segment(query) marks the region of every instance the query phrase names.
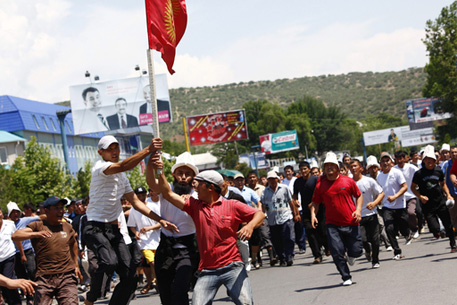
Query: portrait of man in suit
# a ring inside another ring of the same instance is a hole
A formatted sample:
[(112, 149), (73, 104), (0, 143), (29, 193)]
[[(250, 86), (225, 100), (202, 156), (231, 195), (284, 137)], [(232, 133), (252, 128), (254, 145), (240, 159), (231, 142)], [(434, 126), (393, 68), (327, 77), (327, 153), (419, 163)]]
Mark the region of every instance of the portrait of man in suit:
[[(159, 120), (159, 122), (167, 122), (171, 121), (171, 114), (170, 105), (169, 101), (157, 99), (157, 108)], [(139, 114), (152, 113), (152, 107), (151, 105), (152, 101), (150, 91), (150, 86), (148, 85), (143, 88), (143, 90), (144, 98), (146, 102), (147, 103), (142, 104), (139, 109)]]
[(106, 118), (107, 119), (110, 130), (114, 130), (122, 128), (135, 127), (139, 126), (138, 125), (138, 119), (134, 116), (130, 115), (126, 113), (127, 103), (126, 99), (124, 98), (119, 98), (115, 100), (115, 105), (117, 112), (117, 113)]

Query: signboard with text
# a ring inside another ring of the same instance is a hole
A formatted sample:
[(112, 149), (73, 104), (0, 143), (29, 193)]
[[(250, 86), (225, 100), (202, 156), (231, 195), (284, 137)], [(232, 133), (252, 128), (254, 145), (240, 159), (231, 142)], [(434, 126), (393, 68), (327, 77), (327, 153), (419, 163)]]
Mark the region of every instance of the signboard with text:
[(278, 133), (263, 135), (259, 137), (261, 149), (263, 153), (268, 154), (278, 153), (280, 152), (292, 150), (299, 149), (298, 137), (295, 129), (290, 131), (286, 131)]
[(244, 110), (236, 110), (232, 111), (186, 117), (187, 126), (189, 135), (190, 145), (198, 145), (219, 143), (247, 139), (248, 135), (246, 118)]

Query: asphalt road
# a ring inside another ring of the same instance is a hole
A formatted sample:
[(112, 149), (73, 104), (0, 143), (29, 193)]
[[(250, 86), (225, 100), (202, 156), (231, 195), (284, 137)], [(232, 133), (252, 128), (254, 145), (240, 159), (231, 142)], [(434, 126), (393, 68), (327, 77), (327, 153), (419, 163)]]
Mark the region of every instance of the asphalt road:
[[(405, 258), (399, 261), (392, 260), (393, 252), (388, 252), (382, 247), (380, 255), (381, 268), (377, 269), (371, 269), (371, 264), (363, 256), (356, 260), (355, 265), (350, 267), (354, 285), (347, 287), (341, 286), (342, 280), (330, 256), (318, 265), (312, 265), (313, 258), (308, 248), (307, 254), (297, 255), (293, 267), (270, 267), (265, 259), (263, 268), (249, 272), (252, 285), (255, 304), (266, 305), (321, 304), (348, 304), (352, 305), (365, 304), (373, 305), (378, 304), (457, 304), (456, 290), (457, 258), (457, 253), (450, 254), (449, 239), (434, 239), (430, 232), (422, 235), (410, 245), (404, 246), (404, 239), (399, 240)], [(157, 305), (161, 303), (157, 294), (142, 295), (138, 294), (137, 299), (130, 303), (134, 305)], [(213, 304), (231, 304), (223, 286), (219, 291)], [(100, 301), (95, 304), (108, 304), (108, 301)]]

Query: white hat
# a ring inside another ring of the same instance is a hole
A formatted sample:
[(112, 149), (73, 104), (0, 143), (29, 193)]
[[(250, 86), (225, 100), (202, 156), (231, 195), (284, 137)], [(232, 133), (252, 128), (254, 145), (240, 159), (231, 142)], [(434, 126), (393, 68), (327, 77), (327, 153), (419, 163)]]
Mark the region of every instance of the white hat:
[(191, 154), (187, 151), (185, 152), (181, 154), (176, 158), (176, 162), (172, 167), (171, 171), (172, 171), (173, 174), (177, 168), (184, 166), (186, 166), (190, 168), (194, 171), (195, 175), (199, 175), (199, 171), (197, 167), (196, 167)]
[(244, 179), (245, 178), (243, 174), (241, 173), (237, 173), (236, 175), (235, 173), (234, 180), (236, 180), (238, 178), (243, 178)]
[(272, 170), (268, 172), (267, 175), (267, 179), (272, 178), (280, 179), (279, 178), (279, 177), (276, 172), (275, 170)]
[(223, 178), (221, 174), (214, 170), (206, 170), (196, 175), (196, 177), (194, 179), (198, 181), (202, 181), (210, 183), (216, 185), (220, 187), (222, 186), (224, 182)]
[(395, 162), (393, 161), (395, 161), (391, 155), (387, 152), (382, 152), (380, 158), (381, 161), (384, 157), (389, 157), (391, 161)]
[(375, 166), (379, 168), (380, 166), (380, 164), (378, 162), (376, 157), (372, 155), (371, 155), (367, 157), (367, 168), (368, 170), (371, 166)]
[(433, 146), (431, 145), (427, 145), (424, 150), (423, 159), (425, 159), (427, 157), (431, 158), (435, 160), (436, 160), (435, 151)]
[(107, 149), (112, 143), (118, 143), (117, 139), (113, 136), (109, 135), (103, 137), (99, 140), (98, 147), (99, 150), (103, 149)]
[(21, 212), (21, 211), (18, 206), (17, 203), (11, 201), (7, 204), (8, 216), (10, 215), (12, 211), (17, 210)]
[(450, 151), (450, 144), (444, 143), (441, 148), (440, 150), (440, 154), (443, 150), (447, 151)]
[(325, 165), (327, 163), (331, 163), (337, 165), (339, 168), (339, 162), (338, 162), (336, 154), (332, 152), (328, 152), (325, 159), (324, 164)]

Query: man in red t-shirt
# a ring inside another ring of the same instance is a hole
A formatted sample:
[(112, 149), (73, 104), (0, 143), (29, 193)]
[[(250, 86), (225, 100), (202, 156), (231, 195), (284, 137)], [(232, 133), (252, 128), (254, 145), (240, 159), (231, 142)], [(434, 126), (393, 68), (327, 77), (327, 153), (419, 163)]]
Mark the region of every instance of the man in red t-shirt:
[[(359, 226), (361, 219), (361, 212), (363, 201), (361, 193), (353, 179), (339, 174), (339, 166), (336, 155), (332, 152), (328, 152), (324, 164), (324, 176), (319, 179), (315, 188), (311, 205), (311, 222), (314, 228), (317, 226), (318, 221), (316, 215), (320, 204), (324, 203), (329, 247), (335, 264), (342, 277), (344, 286), (348, 286), (352, 284), (352, 278), (347, 264), (352, 266), (356, 258), (362, 255), (363, 247)], [(353, 198), (357, 198), (355, 205)], [(345, 253), (347, 253), (347, 261), (345, 258)]]
[[(192, 300), (193, 305), (211, 304), (219, 288), (222, 285), (226, 286), (228, 294), (236, 304), (253, 304), (251, 286), (236, 243), (237, 238), (248, 241), (254, 229), (262, 224), (265, 216), (262, 212), (236, 200), (228, 200), (221, 196), (221, 187), (223, 183), (223, 177), (213, 169), (199, 173), (194, 179), (198, 182), (197, 190), (199, 200), (192, 197), (186, 199), (172, 192), (164, 174), (159, 174), (159, 184), (162, 197), (178, 208), (188, 213), (195, 223), (197, 240), (201, 259), (199, 266), (200, 275), (194, 288)], [(163, 163), (155, 155), (152, 160), (155, 168), (163, 168)], [(244, 222), (248, 223), (237, 232), (239, 225)]]

